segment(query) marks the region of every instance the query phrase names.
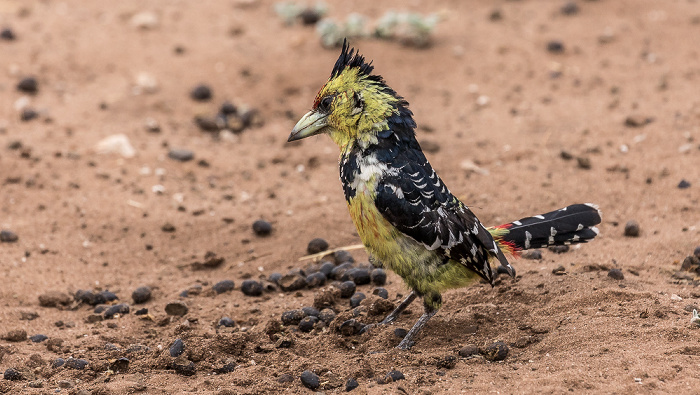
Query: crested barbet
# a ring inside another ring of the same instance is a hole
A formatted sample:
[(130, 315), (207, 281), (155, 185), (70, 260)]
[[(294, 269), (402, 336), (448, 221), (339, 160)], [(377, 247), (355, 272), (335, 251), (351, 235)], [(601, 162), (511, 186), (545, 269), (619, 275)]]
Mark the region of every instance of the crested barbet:
[(495, 277), (491, 264), (500, 264), (500, 270), (514, 277), (515, 271), (503, 253), (515, 256), (522, 250), (587, 242), (598, 234), (596, 226), (602, 220), (598, 208), (591, 204), (574, 204), (558, 210), (487, 229), (464, 203), (452, 194), (428, 162), (415, 137), (416, 124), (406, 101), (387, 85), (381, 76), (372, 73), (374, 67), (345, 43), (326, 84), (317, 93), (311, 112), (304, 115), (295, 126), (287, 141), (293, 141), (319, 134), (327, 134), (340, 148), (340, 177), (351, 216), (372, 263), (389, 269), (401, 276), (412, 292), (380, 324), (392, 323), (416, 297), (422, 297), (425, 311), (399, 345), (400, 350), (413, 347), (415, 336), (442, 305), (441, 291), (468, 286), (481, 278), (493, 286)]

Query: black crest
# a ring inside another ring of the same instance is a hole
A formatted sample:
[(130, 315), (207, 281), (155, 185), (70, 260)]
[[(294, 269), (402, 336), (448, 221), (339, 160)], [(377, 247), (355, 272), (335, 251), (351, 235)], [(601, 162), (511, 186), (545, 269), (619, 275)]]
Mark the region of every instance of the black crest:
[(350, 49), (346, 39), (344, 39), (341, 53), (335, 64), (330, 78), (335, 78), (347, 68), (359, 67), (359, 72), (364, 75), (369, 76), (374, 68), (371, 63), (366, 63), (364, 57), (357, 52), (356, 52), (354, 48)]

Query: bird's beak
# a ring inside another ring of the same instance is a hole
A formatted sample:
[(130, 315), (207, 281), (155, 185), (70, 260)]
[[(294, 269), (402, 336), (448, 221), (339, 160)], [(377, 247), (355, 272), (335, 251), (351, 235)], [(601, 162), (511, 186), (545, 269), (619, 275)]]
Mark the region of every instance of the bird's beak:
[(288, 139), (288, 142), (299, 140), (311, 136), (322, 133), (324, 128), (328, 125), (327, 120), (328, 114), (324, 114), (313, 110), (303, 116), (297, 123), (293, 129)]

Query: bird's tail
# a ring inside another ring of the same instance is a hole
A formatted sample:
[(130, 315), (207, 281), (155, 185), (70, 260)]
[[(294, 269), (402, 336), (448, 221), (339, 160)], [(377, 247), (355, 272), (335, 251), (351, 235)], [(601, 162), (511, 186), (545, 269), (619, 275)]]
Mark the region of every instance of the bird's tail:
[(525, 218), (505, 224), (489, 228), (487, 228), (503, 252), (516, 256), (521, 251), (536, 248), (545, 248), (550, 246), (574, 244), (587, 242), (595, 238), (599, 232), (595, 226), (601, 222), (601, 214), (597, 206), (593, 204), (588, 203), (584, 204), (575, 204), (547, 213)]

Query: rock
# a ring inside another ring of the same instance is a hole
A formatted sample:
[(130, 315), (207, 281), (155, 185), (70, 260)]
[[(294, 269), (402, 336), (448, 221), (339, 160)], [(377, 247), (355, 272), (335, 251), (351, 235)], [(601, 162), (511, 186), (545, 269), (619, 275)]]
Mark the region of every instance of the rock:
[(354, 282), (350, 281), (344, 281), (346, 282), (339, 283), (335, 286), (340, 290), (340, 297), (343, 298), (348, 298), (352, 296), (355, 292), (356, 288), (356, 284)]
[(168, 157), (174, 160), (182, 162), (190, 161), (190, 160), (194, 159), (194, 152), (190, 150), (186, 149), (171, 149), (168, 153)]
[(353, 268), (346, 271), (341, 280), (345, 279), (349, 280), (353, 282), (357, 285), (364, 285), (369, 284), (371, 280), (370, 275), (370, 270), (363, 268)]
[(438, 369), (452, 369), (456, 366), (457, 362), (457, 358), (453, 355), (449, 355), (442, 357), (437, 360), (436, 365)]
[(49, 291), (39, 296), (39, 302), (40, 306), (45, 307), (56, 307), (69, 305), (71, 301), (71, 297), (67, 294), (63, 292), (57, 291)]
[(555, 275), (562, 275), (566, 274), (566, 269), (561, 265), (560, 265), (551, 271)]
[(351, 254), (347, 251), (343, 250), (338, 250), (333, 253), (333, 255), (336, 265), (340, 265), (347, 262), (350, 263), (354, 263), (355, 261)]
[(258, 220), (253, 223), (252, 227), (254, 232), (257, 236), (268, 236), (272, 231), (272, 227), (270, 223), (266, 221), (262, 220)]
[(25, 341), (27, 338), (27, 334), (25, 330), (23, 329), (14, 329), (16, 330), (11, 330), (2, 335), (2, 339), (11, 342), (18, 342)]
[(193, 100), (198, 101), (207, 101), (211, 99), (213, 95), (212, 96), (212, 91), (209, 85), (201, 84), (194, 87), (190, 93), (190, 96)]
[(148, 308), (142, 308), (140, 309), (135, 311), (134, 314), (134, 315), (138, 316), (143, 315), (147, 315), (148, 313)]
[(327, 261), (323, 261), (320, 266), (319, 268), (319, 272), (322, 273), (328, 278), (331, 276), (332, 270), (336, 267), (334, 262)]
[(116, 135), (111, 135), (99, 141), (95, 147), (96, 152), (100, 154), (118, 154), (125, 158), (131, 158), (135, 156), (136, 152), (125, 134), (114, 134)]
[(624, 275), (622, 271), (620, 269), (612, 268), (614, 269), (610, 269), (607, 276), (615, 280), (622, 280), (624, 279)]
[(302, 289), (307, 286), (306, 278), (298, 274), (287, 274), (279, 280), (278, 284), (283, 291), (287, 292), (291, 292)]
[(133, 300), (135, 304), (139, 304), (147, 302), (151, 297), (151, 291), (150, 287), (146, 286), (142, 286), (135, 289), (132, 293), (132, 300)]
[(386, 384), (397, 381), (406, 379), (405, 378), (405, 377), (402, 372), (401, 372), (397, 370), (393, 370), (389, 372), (388, 372), (385, 377), (377, 379), (377, 383), (380, 384)]
[(31, 335), (30, 340), (34, 343), (39, 343), (44, 341), (48, 339), (48, 336), (41, 334), (36, 334), (32, 336)]
[(592, 163), (590, 158), (588, 157), (577, 157), (577, 164), (579, 168), (587, 170), (592, 168)]
[(387, 277), (385, 270), (381, 268), (376, 268), (371, 271), (370, 278), (371, 282), (376, 285), (385, 285)]
[(298, 325), (301, 320), (305, 317), (305, 313), (300, 309), (296, 309), (294, 310), (286, 311), (282, 313), (281, 320), (284, 325)]
[(631, 220), (626, 223), (624, 230), (624, 235), (628, 237), (638, 237), (640, 234), (640, 226), (635, 220)]
[(630, 127), (637, 128), (642, 127), (652, 122), (653, 122), (653, 118), (646, 117), (639, 115), (629, 115), (625, 120), (624, 125), (628, 127)]
[(348, 392), (349, 392), (359, 387), (359, 383), (358, 382), (355, 378), (351, 377), (350, 379), (349, 377), (345, 385), (345, 391)]
[(482, 352), (485, 358), (490, 361), (500, 361), (506, 359), (509, 352), (509, 347), (503, 342), (498, 341), (486, 347)]
[(3, 377), (5, 380), (12, 381), (18, 381), (23, 379), (23, 375), (17, 370), (12, 368), (8, 368), (4, 373)]
[(172, 365), (173, 368), (177, 374), (185, 376), (193, 376), (196, 372), (196, 367), (192, 361), (190, 361), (183, 357), (180, 357), (175, 360)]
[(314, 326), (319, 320), (317, 317), (313, 316), (307, 316), (300, 321), (298, 325), (298, 329), (302, 332), (306, 333), (311, 331), (312, 329), (313, 331)]
[(396, 328), (393, 333), (394, 333), (394, 336), (400, 339), (401, 339), (405, 338), (408, 333), (408, 332), (406, 329), (402, 328)]
[(244, 280), (241, 286), (241, 290), (244, 295), (251, 296), (258, 296), (262, 295), (263, 291), (263, 286), (260, 282), (253, 280)]
[(4, 230), (0, 230), (0, 242), (5, 242), (9, 243), (12, 242), (17, 242), (18, 240), (18, 235), (12, 231), (11, 230), (3, 229)]
[(322, 252), (327, 250), (329, 247), (328, 243), (323, 239), (321, 238), (315, 238), (308, 243), (307, 250), (308, 254), (314, 254)]
[(0, 39), (8, 41), (12, 41), (16, 39), (16, 36), (13, 30), (9, 28), (3, 28), (0, 32)]
[(109, 319), (113, 318), (117, 314), (121, 315), (128, 314), (130, 310), (130, 308), (128, 304), (118, 304), (110, 307), (106, 309), (104, 313), (104, 317), (105, 319)]
[(389, 293), (388, 295), (388, 291), (384, 288), (382, 287), (378, 287), (373, 290), (373, 294), (378, 296), (384, 299), (388, 299)]
[(217, 374), (227, 374), (235, 371), (236, 363), (234, 362), (229, 362), (214, 370)]
[(236, 325), (234, 320), (233, 320), (229, 317), (223, 317), (219, 320), (218, 325), (218, 326), (229, 327), (235, 327)]
[(65, 362), (65, 366), (70, 369), (83, 370), (89, 363), (87, 360), (81, 359), (72, 358), (68, 358)]
[(471, 357), (479, 354), (479, 349), (477, 346), (473, 345), (469, 345), (462, 347), (459, 351), (459, 356), (465, 358)]
[(345, 281), (347, 280), (341, 280), (347, 271), (353, 268), (353, 264), (350, 262), (346, 262), (338, 265), (334, 268), (332, 270), (330, 276), (330, 278), (337, 280)]
[(26, 107), (21, 110), (20, 116), (20, 120), (24, 122), (27, 122), (38, 118), (39, 116), (39, 112), (30, 107)]
[(319, 376), (312, 372), (307, 370), (300, 375), (300, 379), (303, 385), (308, 388), (312, 390), (317, 390), (320, 386), (320, 380)]
[(222, 280), (224, 281), (220, 281), (213, 286), (212, 289), (215, 293), (220, 294), (226, 292), (228, 292), (233, 290), (235, 285), (233, 281), (231, 280)]
[(279, 282), (282, 278), (283, 277), (281, 273), (275, 272), (271, 274), (270, 274), (268, 278), (268, 281), (274, 284), (278, 284)]
[(682, 179), (678, 185), (678, 188), (681, 189), (686, 189), (690, 187), (691, 185), (691, 183), (684, 179), (683, 180)]
[(317, 272), (311, 274), (307, 276), (305, 281), (306, 281), (308, 287), (311, 288), (322, 286), (326, 283), (327, 279), (325, 274), (321, 272)]
[(336, 316), (335, 312), (332, 309), (326, 308), (319, 312), (318, 318), (322, 321), (327, 324), (329, 324), (334, 320)]
[(547, 51), (551, 53), (555, 53), (560, 54), (558, 53), (563, 53), (565, 49), (564, 45), (561, 41), (553, 40), (548, 42), (546, 47)]
[(62, 358), (57, 358), (52, 362), (52, 366), (53, 368), (57, 368), (62, 366), (65, 364), (65, 360)]
[(533, 250), (528, 250), (521, 253), (521, 257), (525, 259), (536, 260), (541, 260), (543, 256), (541, 250), (537, 249)]
[(35, 77), (25, 77), (19, 81), (16, 87), (18, 91), (30, 94), (36, 94), (38, 91), (38, 83)]
[(166, 314), (176, 316), (183, 316), (188, 313), (188, 309), (187, 305), (183, 302), (179, 301), (174, 301), (166, 304), (165, 309)]
[(185, 345), (182, 339), (178, 338), (173, 343), (169, 348), (169, 353), (171, 357), (178, 357), (182, 355), (185, 350)]

